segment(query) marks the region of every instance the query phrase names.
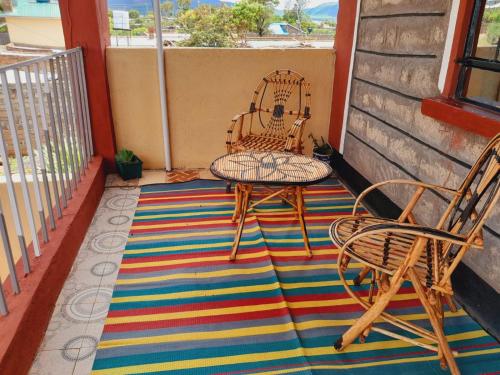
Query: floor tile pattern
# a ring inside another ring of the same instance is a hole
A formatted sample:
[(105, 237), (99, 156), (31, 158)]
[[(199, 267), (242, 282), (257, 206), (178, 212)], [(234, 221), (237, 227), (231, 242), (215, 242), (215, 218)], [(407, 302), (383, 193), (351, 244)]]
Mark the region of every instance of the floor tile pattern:
[(106, 188), (90, 227), (82, 244), (72, 269), (59, 296), (53, 315), (29, 375), (85, 375), (90, 374), (95, 355), (96, 347), (102, 332), (118, 271), (137, 203), (140, 190), (139, 186), (157, 183), (168, 183), (190, 181), (197, 178), (213, 178), (208, 170), (177, 170), (167, 173), (162, 170), (148, 170), (143, 172), (143, 178), (125, 181), (116, 174), (107, 175)]
[[(61, 292), (44, 339), (30, 371), (30, 375), (52, 375), (56, 374), (67, 375), (86, 375), (90, 373), (95, 355), (96, 347), (102, 332), (123, 252), (139, 195), (139, 188), (132, 186), (123, 186), (106, 189), (69, 275)], [(113, 184), (119, 181), (113, 174), (106, 183)]]

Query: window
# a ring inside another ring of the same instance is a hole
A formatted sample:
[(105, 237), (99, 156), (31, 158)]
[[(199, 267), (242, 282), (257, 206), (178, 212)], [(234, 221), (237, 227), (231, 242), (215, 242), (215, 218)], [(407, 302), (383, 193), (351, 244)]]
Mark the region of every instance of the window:
[(459, 62), (461, 66), (458, 81), (456, 92), (456, 97), (461, 100), (498, 111), (500, 111), (500, 63), (499, 59), (500, 49), (500, 0), (474, 0), (473, 9), (466, 41), (464, 56)]

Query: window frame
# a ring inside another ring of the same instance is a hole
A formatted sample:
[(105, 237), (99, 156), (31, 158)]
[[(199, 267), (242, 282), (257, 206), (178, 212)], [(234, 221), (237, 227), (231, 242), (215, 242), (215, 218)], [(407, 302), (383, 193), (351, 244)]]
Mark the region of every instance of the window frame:
[(500, 40), (497, 44), (496, 59), (492, 60), (476, 57), (474, 55), (477, 48), (476, 44), (479, 36), (478, 33), (480, 29), (486, 4), (486, 0), (474, 0), (473, 7), (466, 38), (463, 58), (456, 61), (460, 65), (455, 93), (456, 99), (465, 102), (469, 103), (495, 111), (500, 113), (500, 108), (466, 97), (466, 93), (468, 86), (468, 81), (470, 77), (470, 68), (473, 68), (500, 73), (500, 61), (498, 61), (499, 46)]
[(453, 0), (450, 12), (450, 21), (438, 86), (441, 93), (437, 96), (422, 99), (421, 113), (443, 123), (460, 128), (472, 133), (489, 138), (500, 132), (500, 116), (499, 111), (459, 99), (455, 96), (461, 66), (459, 62), (465, 55), (465, 47), (474, 6), (476, 0)]

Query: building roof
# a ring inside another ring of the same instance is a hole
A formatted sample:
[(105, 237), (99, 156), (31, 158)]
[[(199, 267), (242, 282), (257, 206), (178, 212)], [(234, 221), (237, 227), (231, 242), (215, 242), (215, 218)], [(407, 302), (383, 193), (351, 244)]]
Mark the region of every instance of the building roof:
[(287, 26), (288, 24), (285, 22), (274, 22), (269, 25), (268, 30), (269, 30), (271, 34), (278, 35), (288, 35)]
[(21, 17), (44, 18), (60, 18), (60, 12), (59, 5), (57, 0), (51, 0), (47, 2), (39, 2), (36, 0), (17, 0), (11, 12), (0, 13), (0, 17)]

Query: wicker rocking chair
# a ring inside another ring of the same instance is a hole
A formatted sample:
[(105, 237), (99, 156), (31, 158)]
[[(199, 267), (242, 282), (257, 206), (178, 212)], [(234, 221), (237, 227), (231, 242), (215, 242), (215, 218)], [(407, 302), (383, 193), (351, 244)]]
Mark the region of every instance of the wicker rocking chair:
[(302, 76), (290, 70), (277, 70), (267, 75), (256, 88), (248, 111), (235, 116), (227, 132), (226, 144), (228, 153), (232, 153), (249, 150), (270, 151), (287, 151), (295, 153), (302, 153), (302, 136), (307, 120), (311, 117), (310, 108), (311, 95), (310, 90), (310, 84), (306, 82)]
[[(331, 240), (341, 248), (338, 259), (339, 275), (349, 295), (367, 310), (333, 345), (338, 350), (343, 350), (358, 337), (363, 343), (371, 330), (437, 352), (442, 368), (449, 367), (453, 374), (460, 373), (443, 331), (443, 306), (445, 301), (453, 312), (457, 310), (451, 298), (453, 291), (450, 279), (453, 272), (469, 248), (483, 248), (483, 237), (482, 230), (484, 223), (494, 208), (499, 198), (500, 134), (496, 134), (481, 155), (458, 190), (413, 181), (393, 180), (374, 185), (363, 192), (357, 199), (352, 216), (339, 219), (332, 223), (330, 230)], [(379, 218), (356, 216), (356, 209), (363, 198), (371, 191), (386, 184), (408, 184), (416, 187), (415, 193), (397, 221)], [(430, 320), (432, 331), (396, 317), (384, 311), (405, 281), (410, 281)], [(432, 228), (416, 224), (412, 212), (425, 190), (431, 190), (450, 196), (450, 203), (436, 227)], [(348, 286), (345, 275), (351, 257), (366, 266), (354, 282), (359, 284), (366, 275), (371, 274), (371, 282), (368, 297), (363, 299)], [(420, 337), (430, 340), (433, 346), (373, 325), (376, 319), (380, 319)]]

